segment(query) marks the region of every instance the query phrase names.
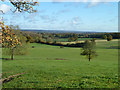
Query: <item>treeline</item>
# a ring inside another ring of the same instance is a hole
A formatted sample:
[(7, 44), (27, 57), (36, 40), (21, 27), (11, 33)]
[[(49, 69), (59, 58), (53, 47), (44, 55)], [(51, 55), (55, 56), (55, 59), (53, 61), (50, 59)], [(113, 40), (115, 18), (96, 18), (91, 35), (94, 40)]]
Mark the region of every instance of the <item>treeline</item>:
[(67, 39), (68, 42), (73, 41), (77, 41), (79, 37), (78, 34), (70, 33), (62, 34), (64, 33), (57, 34), (59, 33), (55, 34), (57, 33), (45, 33), (33, 32), (21, 31), (21, 34), (27, 38), (27, 41), (25, 42), (35, 43), (46, 42), (44, 43), (55, 42), (53, 43), (58, 42), (59, 39)]
[(113, 39), (119, 39), (120, 37), (120, 33), (96, 33), (92, 34), (88, 34), (88, 37), (91, 38), (98, 38), (105, 39), (104, 36), (110, 37), (109, 36), (111, 35)]
[(79, 43), (69, 44), (65, 44), (54, 42), (48, 43), (50, 42), (41, 42), (39, 43), (50, 45), (56, 46), (60, 46), (60, 48), (67, 47), (83, 47), (84, 43)]
[[(57, 42), (57, 39), (61, 38), (59, 37), (60, 38), (57, 37), (58, 33), (57, 35), (49, 33), (41, 33), (33, 32), (21, 31), (21, 33), (25, 38), (26, 36), (26, 42), (35, 43), (40, 43), (44, 44), (57, 46), (66, 47), (82, 47), (83, 45), (83, 43), (67, 44), (63, 44), (59, 42)], [(73, 39), (77, 39), (77, 37), (74, 33), (72, 37), (72, 35), (68, 37), (71, 37), (69, 38), (67, 39), (70, 40), (70, 38)]]
[(77, 39), (80, 38), (94, 38), (98, 39), (96, 38), (103, 39), (110, 39), (108, 38), (115, 39), (119, 39), (120, 37), (120, 33), (90, 33), (92, 34), (86, 33), (77, 34), (75, 33), (43, 33), (35, 32), (21, 31), (21, 34), (27, 38), (26, 42), (35, 43), (42, 43), (40, 42), (48, 43), (52, 43), (50, 42), (55, 43), (59, 41), (59, 39), (67, 39), (68, 42), (75, 41), (79, 40)]

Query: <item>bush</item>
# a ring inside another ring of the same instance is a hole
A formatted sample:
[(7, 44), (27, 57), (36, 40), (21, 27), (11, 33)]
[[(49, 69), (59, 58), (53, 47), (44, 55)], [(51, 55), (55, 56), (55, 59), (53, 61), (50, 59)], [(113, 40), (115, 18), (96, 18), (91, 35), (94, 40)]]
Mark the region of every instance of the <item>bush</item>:
[(64, 46), (60, 46), (60, 48), (64, 48)]
[(35, 48), (35, 46), (32, 46), (32, 48)]
[(107, 39), (107, 41), (111, 41), (112, 39), (112, 35), (109, 35)]
[(103, 35), (102, 38), (103, 39), (107, 39), (107, 35)]
[(29, 51), (29, 43), (22, 43), (22, 47), (16, 47), (14, 50), (14, 55), (27, 55)]

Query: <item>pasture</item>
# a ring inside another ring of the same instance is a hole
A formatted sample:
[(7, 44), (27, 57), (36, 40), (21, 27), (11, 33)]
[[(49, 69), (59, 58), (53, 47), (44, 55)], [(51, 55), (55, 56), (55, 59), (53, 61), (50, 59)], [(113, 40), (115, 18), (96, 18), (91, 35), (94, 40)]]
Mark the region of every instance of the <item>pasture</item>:
[[(58, 46), (53, 46), (41, 44), (34, 43), (30, 44), (32, 46), (30, 47), (35, 46), (34, 48), (30, 48), (29, 50), (29, 54), (27, 55), (15, 56), (15, 60), (2, 60), (3, 77), (1, 78), (6, 78), (11, 75), (14, 75), (20, 73), (24, 73), (24, 74), (18, 77), (14, 77), (12, 80), (5, 83), (3, 83), (3, 88), (118, 88), (118, 49), (115, 47), (118, 46), (118, 41), (108, 41), (110, 42), (104, 41), (102, 41), (95, 44), (97, 45), (96, 50), (98, 56), (94, 58), (89, 62), (87, 58), (85, 56), (81, 56), (80, 53), (82, 52), (81, 48), (71, 48), (67, 47), (61, 48)], [(3, 58), (7, 58), (10, 56), (7, 56), (3, 55)]]
[[(60, 38), (55, 41), (62, 42), (68, 42), (68, 38)], [(91, 39), (93, 38), (78, 38), (77, 42), (78, 41), (81, 41)]]

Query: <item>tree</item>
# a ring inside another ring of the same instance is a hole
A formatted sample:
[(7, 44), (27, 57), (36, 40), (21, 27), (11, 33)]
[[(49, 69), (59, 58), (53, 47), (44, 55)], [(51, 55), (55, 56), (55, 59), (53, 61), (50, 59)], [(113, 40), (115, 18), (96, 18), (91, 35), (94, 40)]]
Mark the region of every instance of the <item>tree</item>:
[(103, 35), (102, 39), (103, 37), (103, 39), (107, 39), (107, 35)]
[(96, 44), (95, 39), (96, 41), (96, 38), (92, 38), (91, 41), (93, 44)]
[(77, 41), (78, 39), (78, 34), (73, 34), (74, 41)]
[(14, 30), (15, 35), (18, 37), (19, 37), (21, 44), (22, 42), (22, 47), (21, 45), (17, 45), (15, 49), (14, 47), (14, 55), (24, 55), (28, 53), (29, 46), (29, 42), (26, 42), (27, 38), (24, 36), (23, 35), (21, 31), (20, 30), (19, 26), (18, 25), (16, 26), (12, 26), (12, 27)]
[(14, 30), (10, 27), (6, 25), (5, 26), (3, 21), (0, 21), (0, 25), (2, 34), (2, 47), (9, 48), (11, 51), (11, 60), (13, 60), (14, 48), (15, 48), (19, 45), (21, 45), (22, 47), (22, 45), (19, 38), (15, 35)]
[(88, 56), (86, 57), (90, 60), (89, 61), (94, 57), (97, 56), (95, 49), (95, 43), (92, 41), (87, 40), (84, 42), (83, 51), (81, 54), (82, 55)]
[(74, 41), (74, 38), (73, 37), (69, 37), (68, 40), (68, 42)]
[(71, 34), (70, 33), (68, 40), (69, 42), (73, 41), (77, 41), (78, 37), (78, 34), (73, 34), (75, 33)]
[[(2, 33), (2, 46), (5, 47), (12, 49), (11, 50), (11, 60), (13, 60), (13, 58), (14, 48), (15, 48), (19, 45), (21, 45), (22, 47), (22, 45), (19, 38), (18, 39), (14, 32), (13, 28), (9, 27), (6, 25), (5, 25), (3, 20), (0, 20), (0, 25)], [(35, 2), (32, 0), (33, 1), (27, 0), (9, 0), (12, 5), (16, 8), (15, 11), (12, 12), (14, 12), (18, 11), (19, 12), (23, 12), (24, 11), (30, 13), (36, 12), (37, 11), (33, 9), (33, 6), (39, 5), (39, 2)], [(4, 1), (6, 0), (2, 0), (0, 1)], [(3, 10), (2, 13), (4, 13)]]
[(107, 39), (107, 41), (111, 41), (112, 39), (112, 35), (109, 35)]
[[(12, 12), (17, 12), (15, 11), (21, 12), (26, 11), (24, 12), (32, 13), (37, 11), (38, 10), (34, 10), (33, 7), (34, 6), (39, 5), (39, 2), (35, 2), (32, 0), (9, 0), (9, 1), (16, 9)], [(4, 1), (6, 0), (1, 0)], [(4, 13), (3, 10), (2, 12)]]

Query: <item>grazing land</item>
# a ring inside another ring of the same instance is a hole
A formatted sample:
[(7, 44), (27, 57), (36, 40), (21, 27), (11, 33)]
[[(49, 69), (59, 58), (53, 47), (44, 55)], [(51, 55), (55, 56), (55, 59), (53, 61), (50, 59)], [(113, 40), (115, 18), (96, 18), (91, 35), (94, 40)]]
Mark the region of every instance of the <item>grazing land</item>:
[[(58, 46), (54, 46), (36, 43), (34, 43), (30, 44), (31, 47), (34, 46), (34, 48), (29, 48), (29, 50), (30, 50), (28, 55), (21, 55), (15, 56), (15, 60), (3, 60), (2, 63), (2, 68), (3, 70), (2, 75), (3, 73), (2, 78), (7, 78), (12, 75), (16, 76), (18, 77), (14, 77), (3, 84), (3, 88), (118, 88), (118, 50), (117, 45), (118, 47), (118, 41), (100, 41), (96, 43), (96, 51), (98, 55), (98, 56), (94, 58), (89, 62), (87, 58), (85, 56), (81, 56), (80, 53), (82, 52), (81, 48), (75, 48), (67, 47), (61, 48)], [(7, 56), (3, 55), (3, 58), (7, 58), (10, 56)]]

